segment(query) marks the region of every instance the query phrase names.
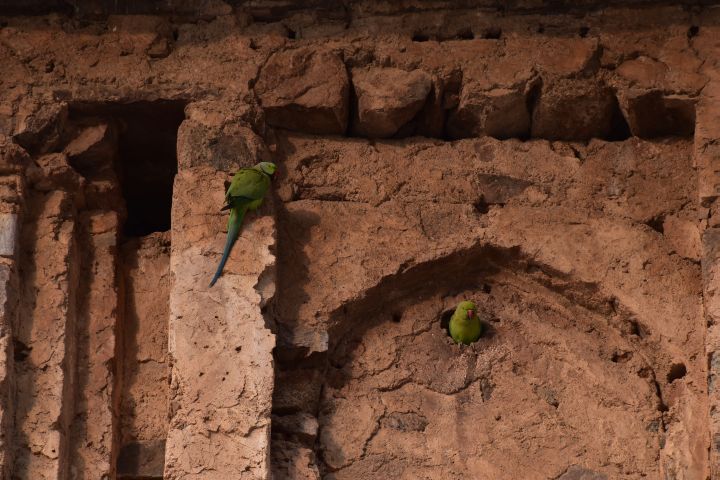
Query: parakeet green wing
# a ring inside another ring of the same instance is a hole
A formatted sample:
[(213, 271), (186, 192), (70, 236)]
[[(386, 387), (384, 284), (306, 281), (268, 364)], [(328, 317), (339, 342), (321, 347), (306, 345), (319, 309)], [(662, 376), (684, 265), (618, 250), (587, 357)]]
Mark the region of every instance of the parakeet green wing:
[(262, 199), (269, 188), (270, 180), (268, 176), (262, 172), (255, 169), (240, 169), (234, 176), (226, 193), (226, 202), (228, 207), (233, 207), (235, 203), (244, 200), (252, 201)]
[[(214, 276), (210, 283), (211, 288), (220, 276), (234, 244), (238, 237), (245, 214), (248, 210), (255, 210), (261, 205), (264, 197), (270, 187), (270, 177), (262, 168), (263, 162), (251, 169), (241, 169), (235, 174), (227, 191), (225, 199), (227, 204), (222, 210), (231, 209), (230, 216), (228, 222), (228, 230), (226, 243), (220, 263)], [(275, 164), (269, 164), (273, 170), (269, 173), (274, 173)]]

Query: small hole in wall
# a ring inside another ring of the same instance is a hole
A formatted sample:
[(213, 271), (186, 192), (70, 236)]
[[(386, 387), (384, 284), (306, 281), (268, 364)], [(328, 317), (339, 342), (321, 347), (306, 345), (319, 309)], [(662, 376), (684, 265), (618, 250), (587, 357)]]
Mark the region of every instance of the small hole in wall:
[(539, 24), (536, 30), (537, 33), (541, 34), (545, 33), (545, 26), (541, 24), (540, 26)]
[(297, 39), (297, 33), (295, 30), (288, 28), (287, 29), (287, 38), (290, 39), (294, 40)]
[(590, 28), (586, 26), (581, 26), (578, 33), (581, 38), (586, 38), (590, 30)]
[(441, 329), (445, 331), (447, 335), (450, 335), (449, 328), (449, 323), (455, 309), (453, 308), (454, 309), (449, 309), (444, 311), (441, 315), (441, 319), (440, 323)]
[(482, 33), (482, 38), (485, 39), (500, 39), (502, 35), (502, 31), (501, 28), (497, 27), (487, 27)]
[(457, 33), (456, 38), (460, 40), (471, 40), (475, 38), (474, 34), (470, 28), (467, 28), (462, 30)]
[(392, 322), (396, 323), (400, 323), (402, 319), (402, 314), (398, 312), (396, 312), (392, 314)]
[(645, 222), (645, 224), (660, 234), (664, 234), (664, 215), (658, 215)]
[(631, 360), (633, 356), (633, 353), (629, 351), (615, 351), (612, 355), (610, 360), (614, 363), (625, 363)]
[(672, 383), (676, 380), (683, 378), (687, 372), (686, 366), (682, 363), (678, 363), (671, 365), (670, 369), (667, 375), (667, 379), (668, 383)]
[(692, 38), (698, 35), (700, 30), (700, 27), (695, 25), (692, 25), (688, 30), (687, 34), (688, 38)]
[(480, 198), (474, 205), (475, 210), (480, 214), (488, 214), (490, 205), (483, 199), (485, 198)]
[(415, 42), (424, 42), (429, 41), (430, 37), (428, 35), (420, 33), (417, 33), (412, 36), (412, 41)]
[(15, 361), (20, 362), (24, 361), (28, 356), (31, 350), (29, 347), (22, 342), (14, 338), (13, 343), (13, 357)]
[(641, 339), (648, 337), (651, 333), (646, 329), (647, 328), (635, 319), (631, 319), (627, 325), (627, 332), (631, 335), (639, 337)]
[(629, 139), (631, 136), (630, 128), (618, 104), (617, 97), (614, 102), (612, 115), (610, 132), (608, 133), (607, 140), (612, 141), (621, 141)]
[(482, 291), (486, 294), (491, 294), (492, 290), (492, 289), (491, 285), (487, 284), (483, 284), (482, 289)]

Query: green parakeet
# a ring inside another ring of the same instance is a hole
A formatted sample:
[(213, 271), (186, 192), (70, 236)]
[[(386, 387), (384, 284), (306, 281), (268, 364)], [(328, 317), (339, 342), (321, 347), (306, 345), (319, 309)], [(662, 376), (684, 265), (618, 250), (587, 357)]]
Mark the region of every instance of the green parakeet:
[(476, 307), (474, 303), (470, 301), (462, 301), (458, 305), (449, 322), (449, 329), (451, 337), (458, 343), (462, 343), (468, 345), (478, 340), (481, 334), (482, 328), (480, 320), (477, 314)]
[(235, 174), (227, 191), (225, 199), (227, 204), (221, 210), (230, 209), (230, 216), (228, 222), (227, 238), (222, 257), (216, 272), (210, 283), (210, 288), (214, 285), (220, 276), (233, 246), (239, 235), (244, 216), (248, 210), (255, 210), (261, 206), (264, 197), (270, 186), (270, 180), (276, 169), (276, 164), (269, 162), (261, 162), (251, 168), (242, 168)]

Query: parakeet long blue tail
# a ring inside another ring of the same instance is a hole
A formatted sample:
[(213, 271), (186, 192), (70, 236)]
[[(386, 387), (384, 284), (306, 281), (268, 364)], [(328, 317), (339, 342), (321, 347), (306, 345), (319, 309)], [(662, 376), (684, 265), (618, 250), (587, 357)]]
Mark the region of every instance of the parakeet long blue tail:
[(226, 242), (221, 260), (216, 272), (209, 285), (211, 287), (214, 285), (221, 275), (224, 267), (234, 244), (238, 238), (244, 217), (247, 210), (247, 205), (242, 205), (244, 206), (231, 208), (230, 217), (228, 223), (228, 229)]

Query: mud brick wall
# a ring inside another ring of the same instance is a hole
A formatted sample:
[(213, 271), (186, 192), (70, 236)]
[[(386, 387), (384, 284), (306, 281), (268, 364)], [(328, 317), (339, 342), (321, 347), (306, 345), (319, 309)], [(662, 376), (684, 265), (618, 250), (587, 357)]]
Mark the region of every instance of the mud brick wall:
[[(711, 2), (513, 2), (500, 10), (494, 2), (271, 1), (125, 2), (77, 0), (0, 4), (0, 398), (0, 477), (11, 479), (363, 479), (367, 478), (708, 479), (720, 476), (720, 306), (718, 302), (720, 129), (720, 9)], [(207, 287), (224, 245), (226, 218), (221, 211), (226, 183), (237, 169), (260, 161), (278, 163), (273, 189), (261, 210), (249, 216), (219, 283)], [(453, 345), (445, 329), (454, 305), (462, 298), (475, 298), (487, 332), (468, 348)]]

